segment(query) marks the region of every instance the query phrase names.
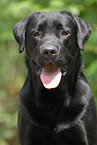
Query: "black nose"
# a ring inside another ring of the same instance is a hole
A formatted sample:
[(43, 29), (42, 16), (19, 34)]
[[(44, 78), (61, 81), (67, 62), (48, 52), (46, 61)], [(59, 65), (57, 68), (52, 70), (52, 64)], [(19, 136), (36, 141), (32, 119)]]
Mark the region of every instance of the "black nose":
[(42, 55), (45, 57), (55, 57), (57, 55), (58, 51), (56, 47), (48, 47), (42, 50)]

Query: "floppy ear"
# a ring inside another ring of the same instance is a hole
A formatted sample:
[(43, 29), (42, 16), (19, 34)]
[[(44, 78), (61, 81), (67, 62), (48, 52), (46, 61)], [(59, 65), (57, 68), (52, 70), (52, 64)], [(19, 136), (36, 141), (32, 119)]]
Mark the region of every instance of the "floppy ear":
[(18, 23), (15, 25), (13, 32), (14, 36), (16, 40), (20, 46), (19, 51), (19, 53), (23, 52), (25, 45), (25, 34), (27, 26), (27, 25), (30, 19), (34, 12), (32, 12), (32, 13), (27, 16), (27, 17), (23, 19)]
[(88, 39), (90, 35), (92, 30), (89, 24), (83, 21), (81, 18), (73, 16), (76, 23), (77, 31), (77, 39), (78, 47), (82, 50), (84, 50), (84, 45), (85, 43)]
[(64, 13), (70, 16), (70, 18), (71, 16), (76, 27), (77, 33), (77, 39), (78, 47), (82, 50), (84, 50), (84, 45), (85, 43), (88, 39), (90, 35), (92, 30), (89, 24), (85, 22), (80, 18), (73, 15), (71, 12), (67, 11), (61, 11), (62, 14), (64, 14)]

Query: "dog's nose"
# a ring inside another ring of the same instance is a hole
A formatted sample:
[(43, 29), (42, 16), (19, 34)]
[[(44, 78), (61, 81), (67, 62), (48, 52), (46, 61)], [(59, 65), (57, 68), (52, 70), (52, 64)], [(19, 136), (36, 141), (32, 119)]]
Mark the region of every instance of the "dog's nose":
[(46, 48), (42, 51), (42, 55), (45, 57), (55, 57), (57, 55), (58, 51), (56, 47), (48, 47)]

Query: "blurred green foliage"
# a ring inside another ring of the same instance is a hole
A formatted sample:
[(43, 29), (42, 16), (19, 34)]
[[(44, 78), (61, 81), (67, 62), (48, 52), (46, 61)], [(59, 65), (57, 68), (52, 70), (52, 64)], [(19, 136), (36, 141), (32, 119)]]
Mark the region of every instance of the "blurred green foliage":
[(19, 145), (17, 138), (17, 112), (19, 104), (19, 91), (23, 84), (26, 76), (27, 71), (24, 62), (24, 53), (20, 55), (19, 53), (18, 55), (18, 45), (14, 39), (13, 34), (13, 28), (15, 24), (23, 18), (27, 16), (31, 11), (53, 11), (68, 10), (80, 17), (85, 21), (86, 21), (91, 25), (92, 29), (93, 29), (92, 34), (89, 40), (86, 44), (84, 54), (83, 52), (84, 58), (85, 66), (83, 70), (89, 82), (92, 87), (94, 93), (96, 105), (97, 107), (97, 0), (72, 0), (74, 1), (66, 0), (31, 0), (33, 1), (27, 0), (0, 0), (0, 145)]

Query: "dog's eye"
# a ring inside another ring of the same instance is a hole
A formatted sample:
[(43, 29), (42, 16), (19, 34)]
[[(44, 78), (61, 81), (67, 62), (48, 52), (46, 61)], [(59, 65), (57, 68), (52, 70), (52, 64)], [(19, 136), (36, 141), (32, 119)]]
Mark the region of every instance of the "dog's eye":
[(35, 32), (33, 35), (33, 36), (38, 37), (39, 36), (39, 32)]
[(61, 35), (63, 36), (67, 36), (68, 34), (68, 32), (64, 31), (62, 31)]

